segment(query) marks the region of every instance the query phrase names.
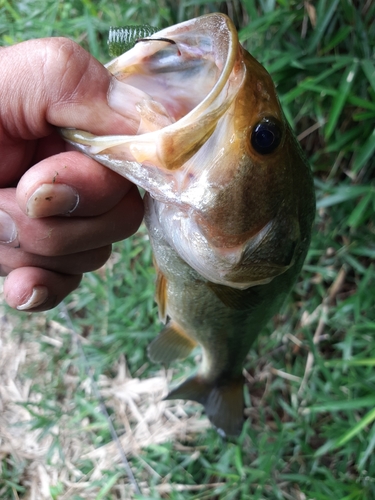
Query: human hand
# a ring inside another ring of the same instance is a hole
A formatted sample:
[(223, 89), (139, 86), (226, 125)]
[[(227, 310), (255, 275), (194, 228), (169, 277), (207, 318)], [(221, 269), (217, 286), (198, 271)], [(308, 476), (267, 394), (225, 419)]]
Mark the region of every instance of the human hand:
[(69, 150), (55, 127), (73, 127), (86, 130), (98, 135), (134, 133), (133, 126), (107, 104), (116, 100), (116, 109), (121, 111), (122, 96), (113, 96), (111, 90), (111, 75), (103, 66), (74, 42), (63, 38), (53, 38), (28, 41), (0, 50), (1, 69), (0, 80), (1, 103), (0, 112), (0, 275), (7, 276), (4, 283), (4, 296), (9, 305), (20, 310), (39, 311), (52, 308), (78, 286), (83, 273), (99, 268), (109, 257), (112, 243), (130, 236), (136, 231), (143, 217), (143, 203), (136, 187), (128, 181), (79, 152)]

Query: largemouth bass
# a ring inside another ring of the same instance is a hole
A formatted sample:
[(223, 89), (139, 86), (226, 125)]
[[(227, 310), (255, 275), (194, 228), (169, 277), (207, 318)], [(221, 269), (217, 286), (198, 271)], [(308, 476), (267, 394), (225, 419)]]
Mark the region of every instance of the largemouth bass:
[(138, 43), (130, 50), (107, 64), (116, 85), (122, 86), (127, 102), (127, 119), (134, 124), (134, 135), (97, 137), (87, 132), (70, 129), (63, 131), (64, 137), (79, 150), (145, 189), (146, 223), (153, 249), (157, 272), (156, 297), (160, 318), (166, 325), (148, 349), (152, 361), (168, 364), (173, 360), (186, 357), (199, 344), (202, 349), (202, 361), (196, 374), (171, 391), (167, 397), (193, 400), (203, 404), (207, 415), (215, 427), (228, 435), (239, 435), (243, 424), (243, 364), (252, 343), (269, 319), (277, 312), (294, 283), (307, 253), (315, 207), (313, 184), (308, 164), (283, 114), (270, 75), (239, 43), (237, 32), (229, 18), (220, 14), (211, 14), (167, 28)]

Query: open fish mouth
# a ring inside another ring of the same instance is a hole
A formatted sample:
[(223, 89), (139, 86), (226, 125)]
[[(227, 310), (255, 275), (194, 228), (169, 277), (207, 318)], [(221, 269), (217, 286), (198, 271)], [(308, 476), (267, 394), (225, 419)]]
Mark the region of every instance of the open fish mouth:
[[(111, 169), (116, 170), (113, 160), (120, 162), (135, 162), (170, 170), (177, 169), (193, 156), (212, 133), (218, 121), (231, 104), (243, 79), (244, 69), (240, 59), (237, 60), (239, 52), (238, 37), (233, 25), (225, 15), (208, 15), (165, 29), (137, 43), (131, 50), (105, 65), (114, 77), (113, 83), (126, 102), (124, 117), (134, 128), (134, 135), (94, 136), (87, 132), (70, 129), (62, 129), (63, 137), (88, 155), (100, 155), (97, 159), (105, 162), (107, 150), (111, 149)], [(142, 186), (142, 180), (128, 172), (125, 176), (150, 192), (149, 185)]]
[[(107, 67), (118, 81), (136, 88), (144, 92), (144, 97), (141, 93), (135, 96), (135, 107), (141, 120), (136, 134), (149, 132), (153, 121), (147, 122), (147, 111), (152, 115), (152, 104), (156, 104), (155, 115), (159, 113), (164, 119), (164, 126), (168, 126), (186, 116), (193, 110), (199, 115), (211, 104), (220, 93), (226, 83), (233, 68), (236, 48), (231, 46), (237, 41), (235, 37), (229, 36), (222, 38), (219, 46), (215, 42), (216, 38), (211, 36), (212, 26), (212, 18), (210, 25), (205, 29), (206, 23), (199, 25), (199, 31), (190, 26), (194, 33), (184, 31), (182, 27), (173, 27), (162, 31), (149, 38), (140, 40), (134, 48), (108, 64)], [(189, 116), (187, 121), (194, 120), (194, 116)], [(160, 123), (154, 122), (155, 128)], [(142, 101), (136, 102), (140, 96)]]

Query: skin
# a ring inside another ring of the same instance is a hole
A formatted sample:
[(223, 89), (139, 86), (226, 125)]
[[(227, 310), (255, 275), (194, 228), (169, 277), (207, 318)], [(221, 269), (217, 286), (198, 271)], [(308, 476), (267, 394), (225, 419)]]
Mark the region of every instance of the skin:
[[(4, 298), (11, 307), (18, 308), (35, 296), (25, 310), (38, 311), (51, 309), (78, 286), (83, 273), (99, 268), (109, 257), (112, 243), (130, 236), (139, 228), (143, 215), (143, 203), (137, 189), (127, 180), (79, 152), (70, 150), (57, 132), (57, 127), (74, 127), (87, 129), (96, 134), (113, 133), (132, 134), (132, 129), (122, 115), (118, 105), (116, 110), (111, 108), (111, 75), (102, 65), (75, 43), (62, 37), (29, 41), (0, 50), (1, 63), (0, 152), (0, 272), (4, 277)], [(2, 238), (2, 232), (7, 228), (9, 234)], [(11, 238), (9, 232), (14, 223)]]

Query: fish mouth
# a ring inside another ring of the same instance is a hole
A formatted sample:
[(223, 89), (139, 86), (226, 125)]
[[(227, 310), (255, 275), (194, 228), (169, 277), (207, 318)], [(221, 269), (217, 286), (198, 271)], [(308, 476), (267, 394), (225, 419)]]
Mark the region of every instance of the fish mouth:
[(61, 130), (63, 137), (77, 149), (96, 159), (150, 192), (150, 187), (136, 168), (131, 168), (130, 163), (136, 163), (169, 171), (178, 169), (197, 152), (212, 134), (218, 121), (232, 103), (244, 78), (244, 70), (237, 33), (233, 24), (227, 16), (220, 14), (211, 14), (167, 28), (136, 44), (132, 49), (105, 65), (113, 75), (117, 93), (124, 95), (123, 116), (134, 125), (135, 135), (94, 136), (88, 132), (74, 129)]

